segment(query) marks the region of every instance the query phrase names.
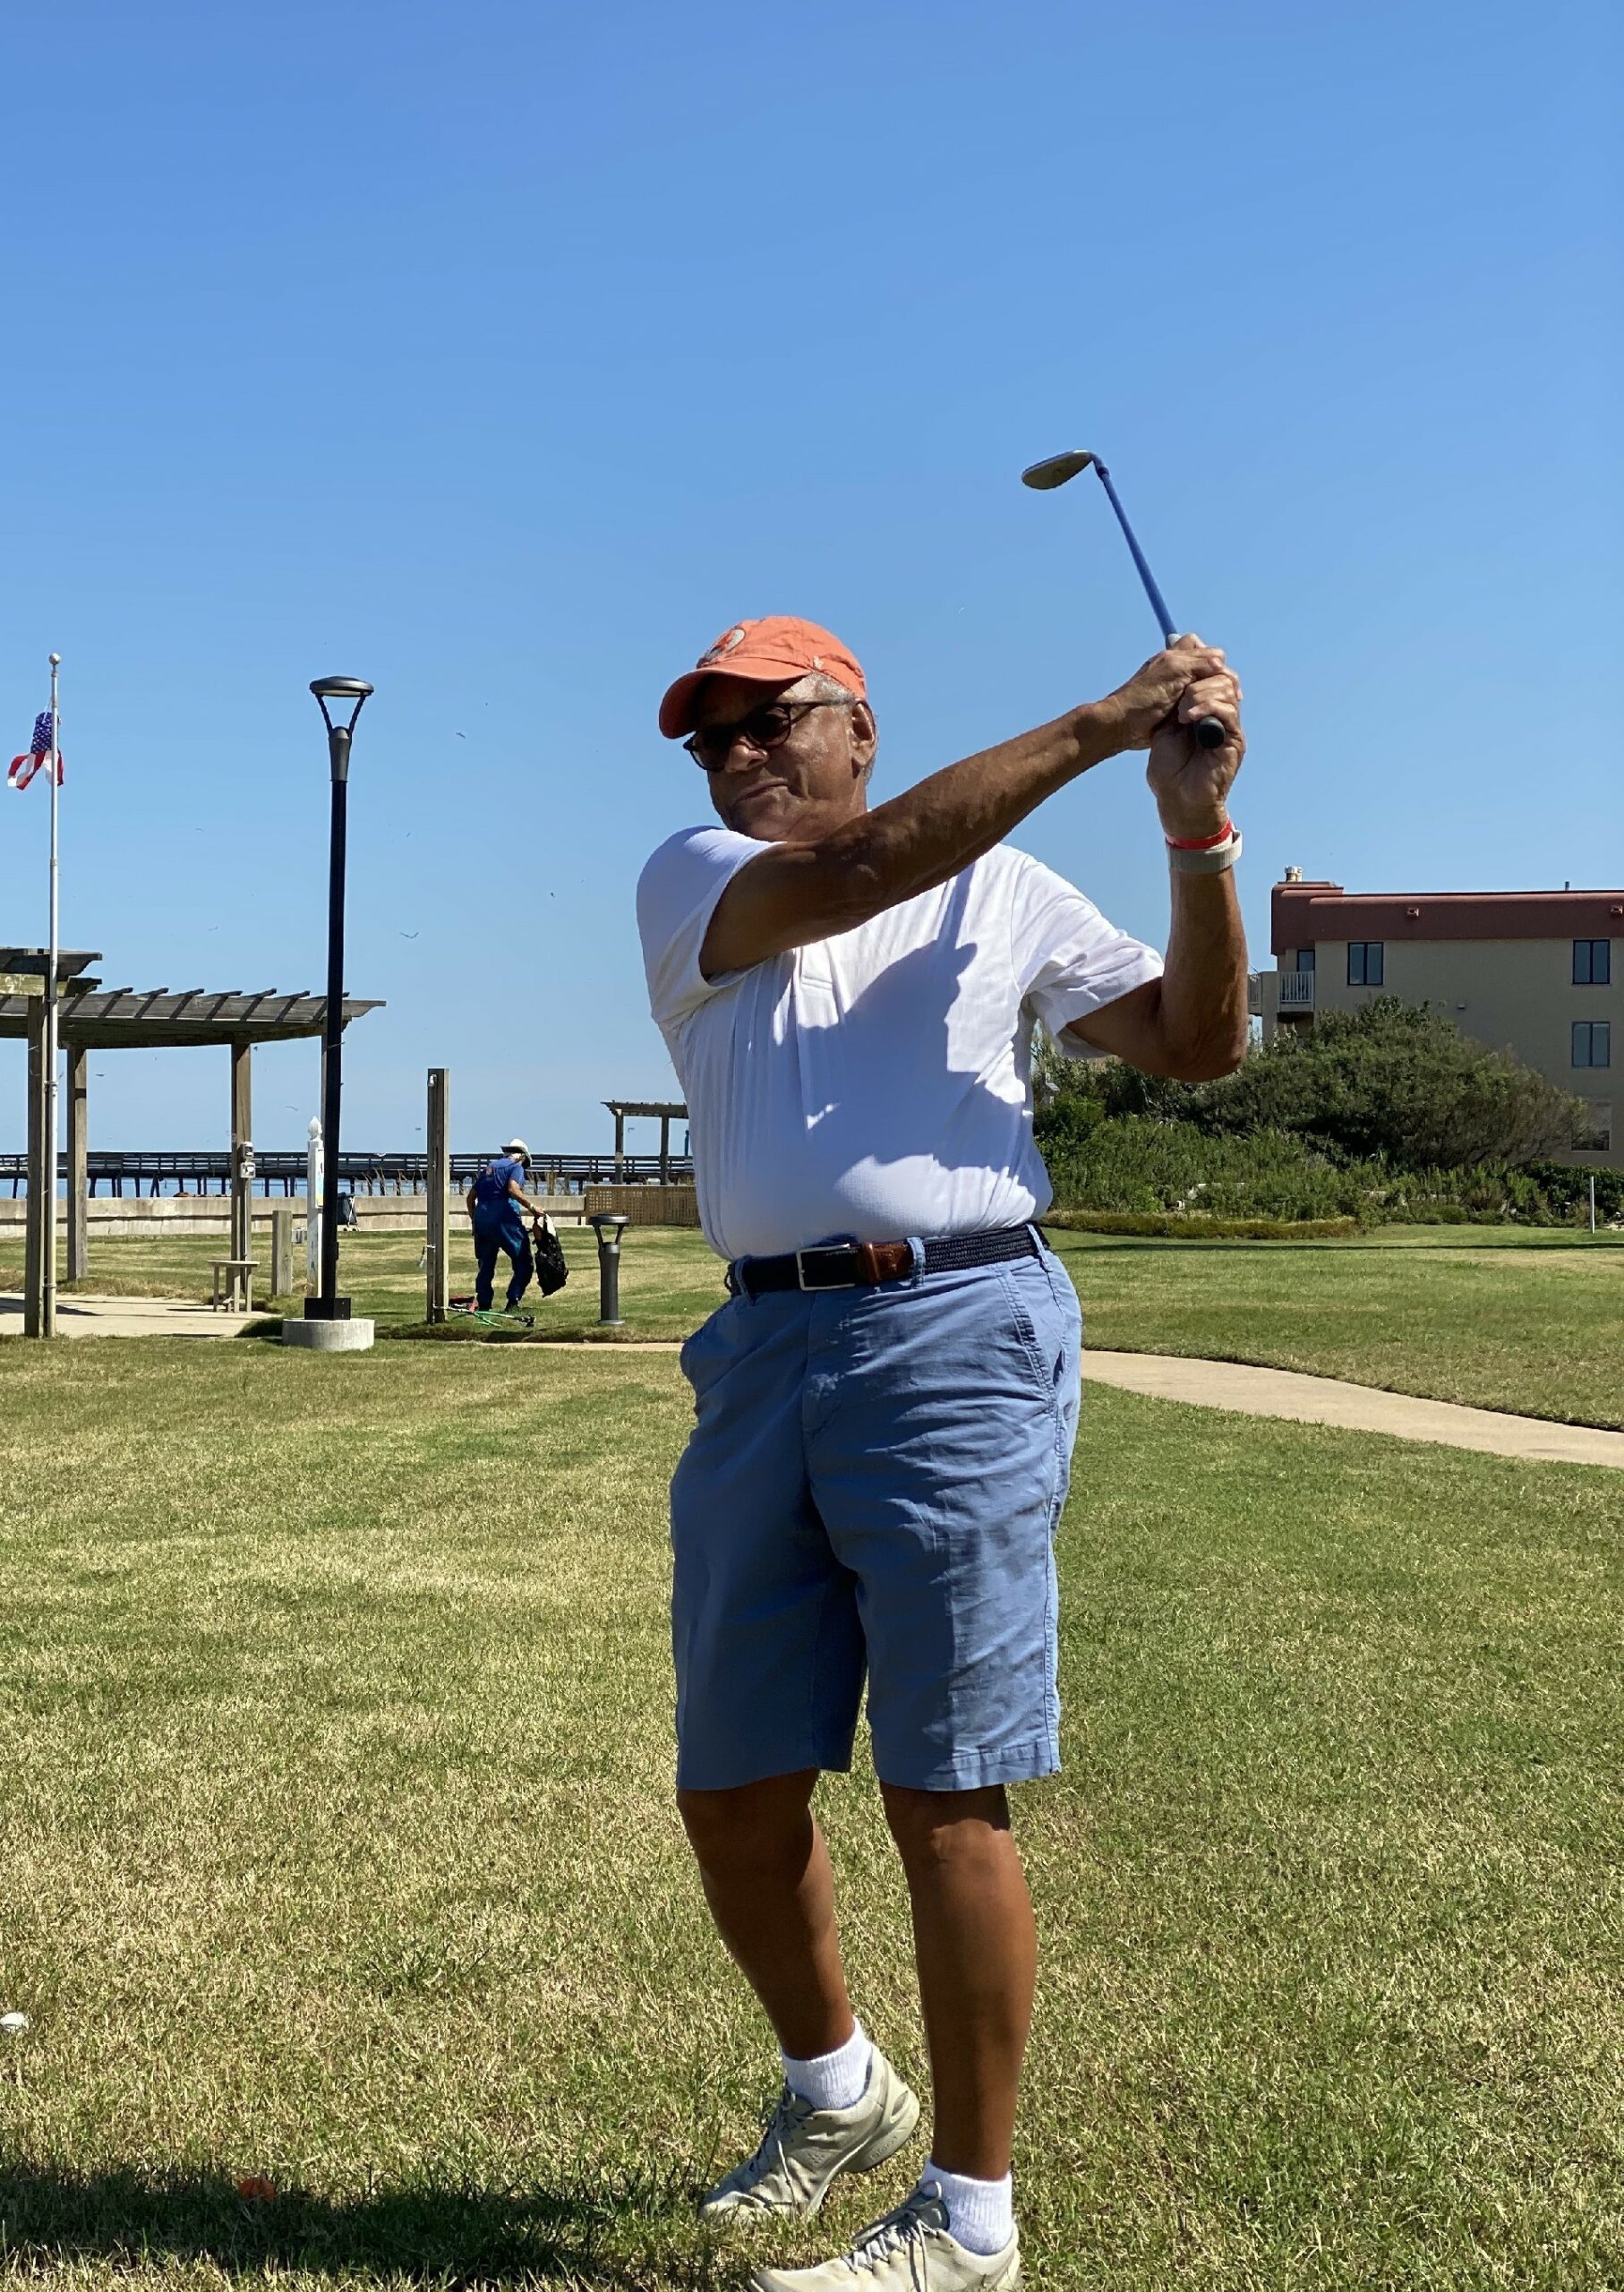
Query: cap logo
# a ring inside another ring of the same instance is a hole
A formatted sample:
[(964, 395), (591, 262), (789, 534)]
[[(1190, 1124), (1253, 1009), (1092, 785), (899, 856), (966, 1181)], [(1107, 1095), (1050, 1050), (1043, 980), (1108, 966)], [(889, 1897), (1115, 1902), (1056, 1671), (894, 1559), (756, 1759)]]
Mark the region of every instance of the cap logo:
[(747, 630), (743, 624), (735, 626), (701, 655), (697, 665), (702, 668), (712, 664), (734, 649), (743, 641)]

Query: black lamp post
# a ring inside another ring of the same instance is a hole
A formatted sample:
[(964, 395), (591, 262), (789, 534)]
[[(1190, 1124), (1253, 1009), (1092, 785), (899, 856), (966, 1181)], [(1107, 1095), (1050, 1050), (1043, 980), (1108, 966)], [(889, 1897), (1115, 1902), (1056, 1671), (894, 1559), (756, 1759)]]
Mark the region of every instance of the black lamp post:
[(331, 783), (328, 974), (324, 1020), (323, 1178), (319, 1296), (305, 1298), (305, 1316), (312, 1320), (349, 1320), (351, 1299), (338, 1295), (340, 1108), (347, 777), (352, 731), (363, 705), (374, 688), (358, 678), (329, 677), (313, 680), (309, 688), (319, 702), (328, 733)]
[(587, 1221), (594, 1227), (598, 1245), (600, 1271), (600, 1326), (623, 1327), (619, 1303), (619, 1282), (621, 1236), (630, 1221), (625, 1215), (601, 1212), (593, 1214)]

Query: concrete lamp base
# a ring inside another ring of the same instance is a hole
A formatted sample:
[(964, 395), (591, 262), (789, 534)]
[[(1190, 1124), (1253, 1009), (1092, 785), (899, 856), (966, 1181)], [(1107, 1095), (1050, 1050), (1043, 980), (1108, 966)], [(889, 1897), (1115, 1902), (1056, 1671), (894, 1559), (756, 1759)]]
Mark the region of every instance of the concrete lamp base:
[(372, 1319), (333, 1320), (286, 1318), (282, 1322), (282, 1344), (325, 1352), (369, 1350), (373, 1347), (375, 1325)]

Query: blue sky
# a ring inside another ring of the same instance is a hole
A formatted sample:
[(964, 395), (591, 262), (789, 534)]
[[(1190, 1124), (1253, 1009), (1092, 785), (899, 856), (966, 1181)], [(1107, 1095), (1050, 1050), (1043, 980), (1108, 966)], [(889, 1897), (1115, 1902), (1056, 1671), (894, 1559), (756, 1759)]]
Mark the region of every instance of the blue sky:
[[(703, 814), (700, 778), (654, 731), (659, 690), (735, 617), (795, 610), (834, 626), (864, 660), (882, 726), (879, 793), (1112, 685), (1153, 647), (1155, 630), (1097, 487), (1039, 498), (1016, 482), (1026, 461), (1073, 443), (1105, 452), (1176, 615), (1228, 649), (1245, 680), (1252, 752), (1237, 794), (1249, 925), (1266, 956), (1269, 885), (1288, 861), (1361, 889), (1619, 883), (1620, 286), (1617, 12), (1599, 4), (1105, 5), (851, 0), (848, 5), (287, 0), (275, 9), (58, 3), (7, 15), (0, 59), (37, 160), (11, 170), (3, 264), (11, 338), (0, 386), (7, 544), (0, 557), (0, 694), (18, 747), (44, 702), (47, 653), (64, 654), (64, 932), (118, 986), (320, 988), (323, 975), (326, 765), (309, 678), (336, 670), (372, 680), (352, 778), (351, 990), (388, 999), (349, 1040), (346, 1142), (415, 1142), (429, 1064), (451, 1066), (454, 1142), (591, 1148), (609, 1136), (598, 1100), (673, 1089), (644, 999), (630, 895), (646, 850)], [(1149, 938), (1166, 930), (1165, 864), (1138, 760), (1124, 757), (1051, 801), (1018, 838)], [(203, 1145), (227, 1132), (224, 1055), (123, 1053), (94, 1061), (93, 1143)], [(0, 939), (43, 934), (46, 791), (0, 797)], [(257, 1142), (296, 1142), (316, 1091), (313, 1048), (260, 1057)], [(21, 1142), (21, 1056), (0, 1045), (0, 1145)]]

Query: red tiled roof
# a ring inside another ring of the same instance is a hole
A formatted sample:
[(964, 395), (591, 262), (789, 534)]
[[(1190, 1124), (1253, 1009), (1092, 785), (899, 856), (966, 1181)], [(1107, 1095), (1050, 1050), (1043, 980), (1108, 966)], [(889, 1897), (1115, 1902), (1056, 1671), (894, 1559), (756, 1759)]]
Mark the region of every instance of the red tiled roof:
[(1271, 944), (1274, 954), (1325, 941), (1359, 940), (1560, 939), (1577, 937), (1624, 937), (1624, 889), (1483, 893), (1351, 894), (1329, 882), (1276, 883), (1271, 894)]

